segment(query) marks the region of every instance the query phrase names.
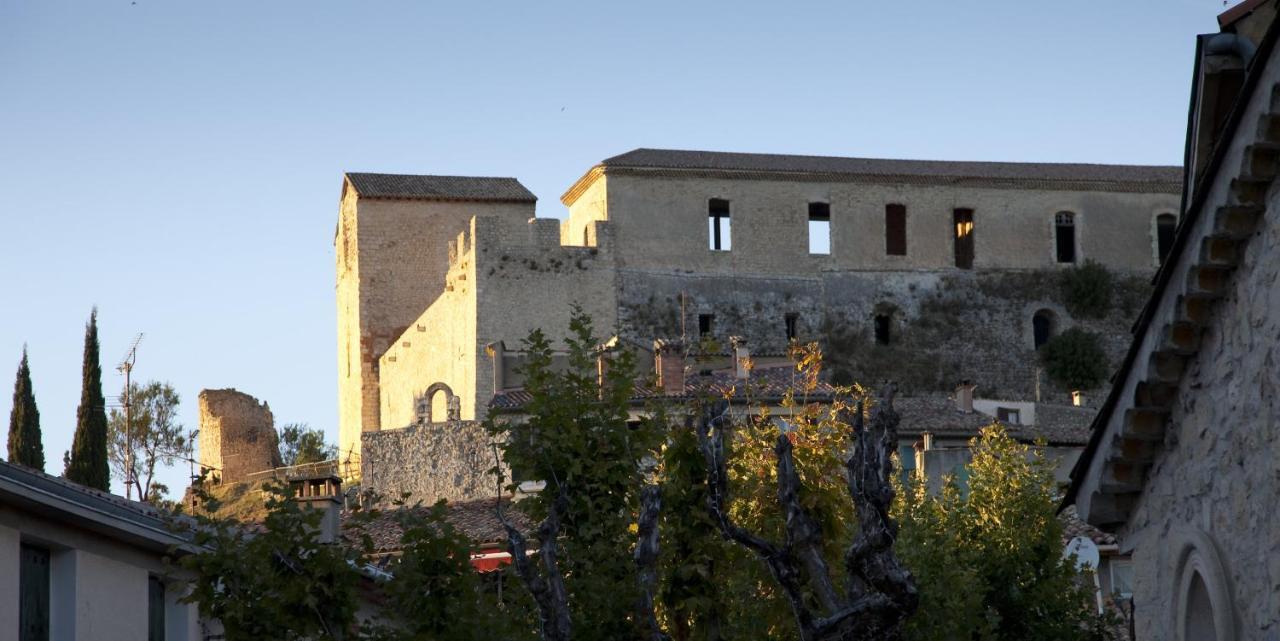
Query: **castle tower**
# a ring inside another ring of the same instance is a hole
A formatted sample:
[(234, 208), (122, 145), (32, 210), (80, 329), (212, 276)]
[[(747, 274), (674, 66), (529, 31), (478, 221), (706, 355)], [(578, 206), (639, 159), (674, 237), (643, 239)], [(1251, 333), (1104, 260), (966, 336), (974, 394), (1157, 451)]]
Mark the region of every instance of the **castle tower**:
[(234, 389), (201, 390), (198, 398), (199, 414), (199, 458), (201, 466), (208, 469), (224, 483), (241, 482), (247, 475), (281, 466), (278, 437), (273, 424), (273, 416), (267, 404)]
[(473, 216), (496, 216), (521, 221), (534, 217), (536, 197), (514, 178), (501, 178), (349, 173), (344, 178), (335, 242), (339, 394), (339, 460), (358, 462), (361, 432), (380, 429), (378, 359), (444, 290), (448, 266), (448, 242), (455, 239)]

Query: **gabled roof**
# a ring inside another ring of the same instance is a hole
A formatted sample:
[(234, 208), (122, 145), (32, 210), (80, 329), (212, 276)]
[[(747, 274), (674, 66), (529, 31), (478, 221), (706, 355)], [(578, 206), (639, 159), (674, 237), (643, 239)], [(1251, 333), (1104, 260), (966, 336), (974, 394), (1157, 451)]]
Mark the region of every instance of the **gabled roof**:
[(165, 513), (152, 506), (88, 487), (23, 466), (0, 461), (0, 505), (8, 505), (50, 520), (73, 525), (105, 536), (158, 550), (164, 550), (171, 545), (187, 543), (190, 539), (171, 530)]
[(361, 173), (348, 172), (346, 176), (352, 186), (361, 197), (370, 198), (531, 203), (536, 202), (536, 197), (515, 178), (501, 177), (479, 177)]
[(568, 206), (599, 177), (611, 173), (671, 177), (679, 176), (812, 181), (962, 185), (1007, 188), (1011, 187), (1067, 190), (1160, 193), (1177, 194), (1180, 189), (1182, 167), (1172, 166), (913, 160), (639, 148), (604, 160), (581, 177), (562, 196), (561, 201)]
[[(1235, 269), (1266, 210), (1267, 193), (1280, 172), (1280, 111), (1273, 109), (1280, 98), (1280, 85), (1268, 69), (1280, 31), (1279, 20), (1271, 25), (1248, 66), (1246, 77), (1203, 174), (1198, 179), (1183, 212), (1171, 250), (1156, 276), (1153, 292), (1134, 326), (1134, 339), (1112, 382), (1112, 387), (1093, 424), (1089, 442), (1071, 473), (1072, 483), (1061, 505), (1076, 505), (1086, 521), (1103, 527), (1125, 522), (1145, 487), (1147, 471), (1161, 451), (1186, 364), (1200, 354), (1202, 332), (1214, 318), (1213, 309), (1232, 284)], [(1274, 78), (1262, 82), (1268, 72)]]

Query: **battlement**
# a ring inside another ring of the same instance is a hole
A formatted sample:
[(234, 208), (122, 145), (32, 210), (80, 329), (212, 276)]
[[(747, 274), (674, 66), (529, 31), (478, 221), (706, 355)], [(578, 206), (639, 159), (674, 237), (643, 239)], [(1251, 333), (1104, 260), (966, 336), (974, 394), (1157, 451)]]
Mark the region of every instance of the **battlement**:
[(508, 219), (491, 216), (477, 216), (472, 218), (468, 226), (447, 244), (450, 270), (463, 268), (476, 260), (476, 250), (491, 257), (514, 256), (533, 258), (540, 254), (552, 259), (558, 254), (564, 257), (577, 256), (595, 256), (613, 249), (612, 223), (605, 221), (592, 221), (587, 227), (583, 245), (562, 243), (562, 221), (552, 218), (531, 218), (522, 223)]

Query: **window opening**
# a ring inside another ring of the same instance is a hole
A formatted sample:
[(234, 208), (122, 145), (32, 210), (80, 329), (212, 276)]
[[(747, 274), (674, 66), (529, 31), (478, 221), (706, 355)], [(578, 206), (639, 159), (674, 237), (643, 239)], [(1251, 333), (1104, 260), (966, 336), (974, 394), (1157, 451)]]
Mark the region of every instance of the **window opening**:
[(1156, 222), (1157, 230), (1157, 256), (1159, 264), (1163, 264), (1169, 253), (1172, 247), (1177, 225), (1177, 218), (1172, 214), (1165, 213), (1158, 216)]
[(714, 318), (714, 314), (700, 314), (698, 317), (699, 335), (703, 337), (711, 335), (713, 331)]
[(886, 241), (886, 255), (906, 256), (907, 252), (906, 247), (906, 206), (901, 204), (887, 204), (885, 215)]
[(1112, 559), (1109, 564), (1110, 568), (1112, 593), (1120, 598), (1127, 599), (1132, 598), (1133, 591), (1132, 586), (1132, 564), (1131, 560), (1125, 559)]
[(19, 589), (19, 641), (48, 641), (50, 636), (50, 552), (46, 549), (25, 544), (20, 546)]
[(831, 251), (831, 237), (830, 204), (821, 202), (811, 202), (808, 206), (808, 227), (809, 253), (819, 255), (829, 255)]
[(1040, 310), (1035, 313), (1032, 320), (1033, 326), (1033, 334), (1034, 348), (1038, 349), (1048, 342), (1052, 337), (1052, 314), (1046, 310)]
[(798, 336), (798, 327), (799, 313), (787, 313), (784, 318), (786, 337), (788, 341), (796, 340)]
[(1020, 410), (1015, 408), (999, 407), (997, 409), (997, 416), (998, 420), (1007, 425), (1020, 425)]
[(730, 225), (730, 206), (728, 200), (720, 199), (710, 199), (708, 206), (709, 238), (710, 249), (714, 251), (727, 251), (731, 250)]
[(971, 269), (973, 265), (975, 252), (973, 235), (974, 231), (974, 213), (972, 209), (964, 208), (958, 208), (953, 211), (954, 233), (954, 254), (956, 267), (963, 269)]
[(1074, 215), (1069, 212), (1059, 212), (1055, 217), (1056, 258), (1058, 263), (1074, 263), (1076, 259), (1076, 238), (1074, 220)]
[(874, 320), (874, 327), (875, 343), (882, 345), (888, 345), (891, 340), (891, 317), (887, 314), (877, 314)]
[(148, 610), (148, 641), (164, 641), (165, 637), (165, 586), (159, 577), (149, 575)]

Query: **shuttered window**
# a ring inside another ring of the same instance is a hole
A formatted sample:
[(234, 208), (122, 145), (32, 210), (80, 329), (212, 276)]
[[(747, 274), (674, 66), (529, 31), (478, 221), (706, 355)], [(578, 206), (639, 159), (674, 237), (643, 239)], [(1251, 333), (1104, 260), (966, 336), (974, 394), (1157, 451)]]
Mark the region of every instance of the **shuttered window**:
[(48, 641), (50, 626), (50, 552), (46, 549), (29, 545), (22, 545), (20, 553), (19, 584), (19, 641)]
[(886, 209), (885, 225), (886, 231), (886, 255), (906, 256), (907, 252), (906, 225), (906, 206), (899, 204), (887, 204)]

